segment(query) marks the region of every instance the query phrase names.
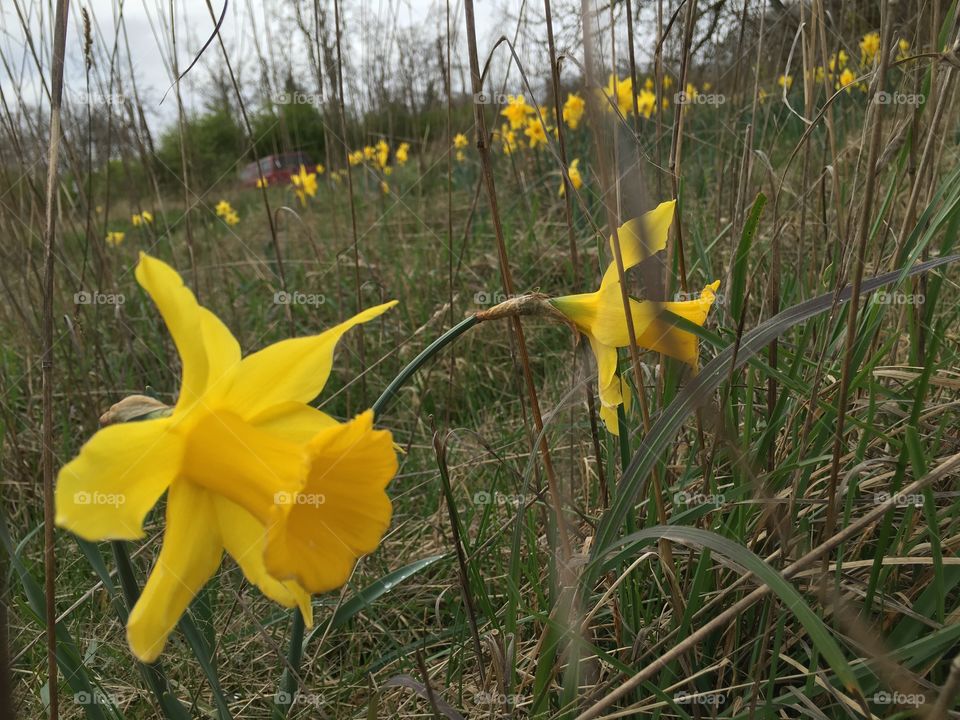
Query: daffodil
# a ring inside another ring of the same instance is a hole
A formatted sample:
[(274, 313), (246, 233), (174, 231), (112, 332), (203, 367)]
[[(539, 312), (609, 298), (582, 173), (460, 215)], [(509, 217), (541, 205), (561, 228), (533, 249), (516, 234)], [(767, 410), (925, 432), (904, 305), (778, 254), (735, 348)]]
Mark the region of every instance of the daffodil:
[(141, 216), (138, 212), (131, 217), (131, 221), (134, 227), (139, 227), (143, 221)]
[(541, 122), (536, 119), (531, 119), (528, 123), (524, 131), (529, 141), (529, 148), (534, 149), (541, 145), (547, 145), (547, 139), (545, 130)]
[(387, 166), (389, 159), (390, 149), (388, 143), (382, 139), (376, 144), (376, 157), (377, 163), (381, 169)]
[(507, 106), (501, 111), (501, 115), (507, 118), (510, 124), (511, 129), (518, 129), (524, 126), (527, 120), (528, 116), (534, 113), (534, 108), (527, 104), (523, 94), (516, 96), (508, 96)]
[(363, 148), (363, 159), (370, 161), (375, 159), (377, 152), (376, 148), (368, 145)]
[(236, 226), (239, 222), (239, 217), (237, 213), (232, 209), (222, 217), (228, 226)]
[(121, 231), (112, 231), (107, 233), (105, 240), (107, 244), (115, 247), (119, 245), (124, 241), (125, 237), (125, 233)]
[(349, 153), (348, 157), (348, 161), (351, 166), (356, 166), (363, 162), (364, 158), (364, 154), (363, 150), (357, 150)]
[(148, 224), (152, 223), (154, 218), (151, 212), (145, 210), (141, 212), (141, 217), (144, 223)]
[(308, 173), (303, 165), (301, 165), (298, 173), (290, 177), (291, 183), (295, 187), (295, 192), (302, 205), (306, 205), (306, 196), (314, 197), (316, 194), (318, 187), (315, 173)]
[(385, 194), (389, 194), (390, 190), (389, 185), (386, 181), (381, 181), (380, 184), (380, 188), (382, 193)]
[(317, 164), (315, 170), (316, 174), (318, 175), (322, 175), (325, 173), (326, 169), (324, 165), (322, 164)]
[(562, 109), (562, 118), (572, 130), (577, 130), (585, 110), (585, 100), (579, 95), (575, 93), (569, 93)]
[(781, 74), (778, 78), (777, 82), (780, 87), (786, 89), (788, 92), (792, 86), (793, 80), (792, 76), (787, 74)]
[(260, 189), (268, 187), (268, 182), (267, 178), (258, 178), (256, 182), (256, 188)]
[[(608, 79), (607, 87), (605, 91), (606, 95), (611, 101), (615, 103), (619, 110), (621, 115), (626, 116), (631, 112), (633, 105), (632, 79), (628, 76), (622, 80), (618, 80), (614, 74), (611, 74)], [(612, 112), (611, 103), (605, 103), (605, 107)]]
[(466, 160), (466, 156), (464, 152), (461, 150), (457, 150), (455, 156), (455, 158), (458, 163), (462, 163)]
[(518, 146), (515, 132), (505, 124), (501, 128), (500, 135), (504, 154), (509, 156), (516, 150)]
[(839, 90), (843, 89), (848, 93), (849, 93), (856, 78), (854, 73), (848, 68), (844, 68), (836, 84), (836, 89)]
[[(583, 180), (579, 168), (579, 157), (570, 163), (567, 174), (570, 182), (575, 189), (578, 190), (583, 186)], [(565, 193), (565, 183), (561, 180), (559, 192), (562, 197)]]
[[(614, 261), (607, 267), (598, 291), (551, 299), (552, 305), (571, 321), (589, 340), (598, 367), (598, 392), (601, 402), (600, 414), (609, 430), (617, 435), (617, 407), (621, 404), (629, 407), (630, 395), (628, 387), (617, 374), (618, 354), (617, 349), (629, 346), (629, 331), (623, 303), (617, 265)], [(665, 315), (667, 311), (699, 325), (704, 324), (719, 285), (717, 281), (706, 286), (698, 298), (671, 302), (641, 301), (631, 298), (629, 302), (637, 346), (680, 360), (697, 370), (699, 349), (696, 336), (673, 325)], [(668, 201), (642, 216), (620, 226), (617, 233), (624, 271), (665, 248), (675, 209), (675, 201)], [(611, 251), (615, 240), (610, 237)]]
[(844, 68), (849, 60), (849, 57), (845, 51), (841, 49), (836, 53), (831, 55), (828, 62), (829, 69), (831, 73)]
[(663, 90), (667, 90), (671, 88), (673, 84), (673, 80), (672, 76), (668, 75), (664, 75), (662, 80)]
[(644, 89), (649, 91), (653, 91), (655, 87), (654, 79), (647, 77), (644, 83)]
[(400, 144), (395, 152), (395, 161), (398, 166), (403, 166), (409, 160), (409, 150), (410, 146), (409, 143), (404, 142)]
[(182, 374), (179, 396), (173, 408), (140, 421), (108, 425), (95, 434), (57, 475), (56, 524), (89, 541), (142, 539), (145, 516), (166, 492), (166, 521), (161, 551), (127, 623), (127, 640), (135, 656), (145, 662), (155, 661), (192, 599), (219, 567), (224, 550), (234, 559), (248, 580), (270, 598), (286, 607), (299, 607), (308, 626), (313, 624), (310, 596), (344, 584), (358, 556), (374, 551), (390, 521), (391, 505), (384, 488), (398, 469), (390, 432), (373, 430), (371, 410), (343, 424), (307, 404), (320, 393), (330, 373), (335, 346), (345, 331), (380, 315), (395, 303), (373, 307), (318, 335), (285, 340), (242, 358), (237, 340), (214, 314), (202, 307), (171, 266), (142, 253), (135, 276), (156, 304), (180, 354)]
[(901, 38), (898, 42), (898, 51), (897, 60), (900, 61), (906, 60), (909, 57), (910, 43), (907, 39)]
[(462, 133), (457, 133), (454, 138), (453, 145), (455, 149), (461, 149), (466, 147), (469, 145), (469, 141), (466, 135)]
[(861, 63), (865, 65), (872, 64), (880, 49), (880, 35), (876, 32), (870, 32), (863, 36), (859, 43), (861, 54)]
[(656, 107), (656, 97), (654, 93), (646, 89), (642, 89), (637, 96), (637, 107), (640, 115), (646, 118), (650, 118)]
[(225, 200), (220, 200), (215, 207), (215, 211), (218, 216), (223, 217), (225, 216), (233, 210), (231, 204)]

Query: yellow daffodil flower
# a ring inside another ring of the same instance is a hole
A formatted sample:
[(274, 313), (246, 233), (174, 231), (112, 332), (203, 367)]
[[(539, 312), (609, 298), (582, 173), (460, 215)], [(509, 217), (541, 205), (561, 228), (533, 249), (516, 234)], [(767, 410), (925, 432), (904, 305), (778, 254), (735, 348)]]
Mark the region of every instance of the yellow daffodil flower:
[(375, 159), (377, 152), (376, 148), (372, 146), (365, 146), (363, 149), (363, 158), (369, 161)]
[(880, 35), (876, 32), (870, 32), (863, 36), (859, 43), (861, 54), (861, 63), (864, 65), (872, 64), (880, 49)]
[(562, 119), (572, 130), (576, 130), (580, 123), (585, 110), (585, 100), (579, 95), (575, 93), (569, 93), (562, 109)]
[(228, 226), (234, 226), (238, 224), (240, 220), (238, 214), (232, 209), (222, 217)]
[(142, 211), (141, 216), (144, 223), (149, 224), (153, 222), (154, 217), (152, 213), (148, 211)]
[(902, 37), (898, 42), (898, 51), (897, 60), (900, 61), (906, 60), (909, 56), (910, 42)]
[(388, 143), (382, 139), (376, 144), (376, 159), (378, 164), (381, 169), (387, 166), (389, 159), (390, 149)]
[(215, 207), (215, 211), (218, 216), (223, 217), (225, 216), (233, 210), (231, 204), (225, 200), (220, 200)]
[(848, 93), (849, 93), (856, 78), (854, 73), (849, 68), (845, 68), (840, 75), (835, 87), (838, 90), (844, 89)]
[(654, 91), (655, 83), (652, 77), (647, 77), (644, 82), (644, 89), (650, 91)]
[(500, 135), (504, 154), (509, 156), (518, 149), (518, 145), (515, 132), (505, 124), (501, 128)]
[[(577, 191), (583, 186), (583, 180), (579, 168), (579, 157), (571, 162), (568, 168), (568, 174), (570, 182)], [(559, 193), (561, 197), (565, 195), (565, 184), (561, 178)]]
[(348, 161), (351, 166), (356, 166), (363, 162), (364, 158), (364, 154), (363, 150), (359, 150), (349, 153), (348, 157)]
[(301, 165), (298, 174), (290, 176), (291, 184), (295, 187), (295, 192), (302, 205), (306, 205), (306, 196), (314, 197), (316, 194), (318, 187), (317, 181), (315, 173), (308, 173), (303, 165)]
[(456, 151), (455, 158), (458, 163), (461, 163), (465, 161), (466, 157), (465, 153), (461, 150), (457, 150), (459, 151)]
[[(598, 291), (551, 299), (551, 303), (577, 327), (588, 339), (596, 359), (598, 371), (598, 392), (601, 402), (600, 414), (608, 429), (614, 434), (618, 434), (617, 407), (622, 404), (629, 408), (630, 394), (627, 384), (617, 376), (618, 348), (629, 347), (629, 334), (616, 263), (612, 262), (606, 269)], [(673, 325), (663, 314), (667, 311), (700, 325), (704, 324), (719, 285), (718, 281), (706, 286), (697, 299), (668, 302), (629, 300), (637, 346), (680, 360), (697, 370), (699, 349), (696, 336)], [(675, 209), (675, 201), (668, 201), (649, 212), (620, 226), (618, 234), (624, 271), (665, 248)], [(615, 240), (610, 237), (611, 251)]]
[(792, 76), (787, 74), (781, 74), (778, 78), (777, 82), (780, 87), (785, 88), (788, 92), (792, 86), (793, 80)]
[(849, 57), (845, 51), (841, 49), (839, 52), (831, 55), (828, 62), (829, 69), (831, 73), (844, 68), (849, 60)]
[(453, 145), (455, 149), (463, 149), (469, 145), (469, 141), (466, 135), (462, 133), (457, 133), (454, 138)]
[(105, 240), (107, 244), (115, 247), (119, 245), (124, 241), (125, 237), (125, 233), (121, 231), (110, 231), (106, 236)]
[(656, 97), (654, 93), (644, 89), (638, 93), (637, 100), (637, 105), (640, 115), (648, 119), (651, 117), (656, 108)]
[(673, 84), (673, 80), (672, 76), (668, 75), (664, 75), (662, 82), (663, 88), (665, 91), (671, 88)]
[(389, 184), (385, 181), (381, 181), (380, 184), (380, 188), (382, 193), (387, 195), (390, 191)]
[(405, 165), (409, 158), (409, 152), (410, 144), (405, 142), (400, 144), (395, 152), (395, 161), (398, 166), (402, 166)]
[(139, 214), (135, 214), (131, 217), (131, 221), (134, 227), (139, 227), (143, 221), (141, 215)]
[(541, 145), (547, 145), (547, 138), (545, 130), (540, 121), (536, 119), (531, 119), (528, 123), (524, 131), (529, 140), (529, 148), (534, 149)]
[(523, 94), (516, 96), (508, 96), (508, 100), (507, 107), (501, 110), (501, 114), (508, 119), (511, 129), (518, 129), (524, 126), (527, 121), (528, 116), (534, 113), (534, 108), (527, 104)]
[(56, 524), (89, 541), (142, 539), (144, 518), (166, 492), (166, 524), (161, 550), (126, 627), (131, 652), (143, 662), (154, 662), (192, 599), (219, 567), (224, 550), (233, 557), (248, 580), (284, 607), (299, 607), (308, 626), (313, 625), (310, 596), (344, 584), (358, 556), (374, 551), (389, 523), (392, 507), (384, 489), (398, 469), (390, 432), (373, 430), (371, 410), (343, 424), (307, 404), (319, 394), (330, 375), (334, 350), (341, 336), (354, 326), (368, 322), (396, 304), (392, 302), (369, 309), (318, 335), (285, 340), (242, 358), (238, 341), (215, 315), (201, 306), (172, 267), (141, 253), (135, 277), (157, 305), (181, 357), (182, 375), (179, 397), (168, 415), (102, 427), (58, 473), (56, 492)]
[(258, 178), (256, 182), (256, 188), (260, 189), (268, 187), (269, 181), (265, 178)]
[[(608, 83), (605, 93), (608, 98), (617, 105), (621, 115), (626, 116), (631, 112), (633, 108), (632, 80), (629, 76), (620, 81), (613, 73), (608, 77)], [(613, 111), (609, 102), (603, 102), (608, 111)]]

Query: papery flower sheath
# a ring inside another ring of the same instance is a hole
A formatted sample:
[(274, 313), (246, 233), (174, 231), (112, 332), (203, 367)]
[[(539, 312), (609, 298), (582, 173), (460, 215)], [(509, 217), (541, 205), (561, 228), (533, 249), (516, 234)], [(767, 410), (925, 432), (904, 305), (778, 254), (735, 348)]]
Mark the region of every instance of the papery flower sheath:
[(127, 635), (132, 652), (143, 662), (155, 661), (192, 598), (219, 567), (224, 550), (235, 560), (246, 577), (270, 598), (287, 607), (299, 607), (308, 626), (312, 623), (310, 594), (343, 585), (358, 557), (375, 549), (389, 523), (392, 507), (384, 489), (398, 466), (390, 432), (373, 429), (371, 410), (344, 424), (307, 404), (321, 392), (331, 371), (334, 350), (340, 337), (351, 328), (377, 317), (396, 303), (390, 302), (366, 310), (320, 334), (281, 341), (242, 358), (238, 341), (213, 313), (201, 306), (171, 266), (142, 253), (135, 277), (157, 305), (181, 358), (182, 374), (179, 397), (167, 416), (110, 425), (99, 430), (58, 473), (56, 492), (56, 524), (89, 541), (141, 539), (146, 515), (166, 492), (166, 525), (161, 549), (141, 595), (128, 618)]
[[(630, 345), (629, 332), (616, 261), (607, 266), (598, 291), (550, 299), (551, 304), (575, 325), (588, 339), (597, 362), (598, 376), (598, 392), (601, 402), (600, 414), (608, 429), (618, 435), (617, 408), (621, 403), (629, 405), (630, 393), (626, 383), (617, 375), (618, 349)], [(698, 298), (669, 302), (629, 299), (633, 326), (638, 347), (659, 352), (682, 361), (696, 370), (698, 362), (698, 344), (696, 336), (673, 325), (664, 310), (703, 326), (720, 284), (716, 281), (706, 286)], [(620, 226), (617, 233), (625, 271), (665, 248), (675, 209), (675, 201), (668, 201), (649, 212)], [(612, 254), (614, 240), (610, 237)]]

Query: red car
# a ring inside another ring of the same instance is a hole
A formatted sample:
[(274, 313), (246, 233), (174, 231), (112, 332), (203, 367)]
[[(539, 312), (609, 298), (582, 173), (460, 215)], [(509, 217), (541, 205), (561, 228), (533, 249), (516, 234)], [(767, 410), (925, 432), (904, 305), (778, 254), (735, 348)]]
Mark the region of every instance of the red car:
[(293, 152), (267, 156), (245, 166), (240, 173), (240, 179), (243, 187), (255, 187), (260, 176), (258, 172), (258, 166), (269, 186), (288, 183), (291, 175), (298, 173), (301, 165), (305, 166), (309, 171), (313, 171), (313, 164), (307, 154), (299, 152)]

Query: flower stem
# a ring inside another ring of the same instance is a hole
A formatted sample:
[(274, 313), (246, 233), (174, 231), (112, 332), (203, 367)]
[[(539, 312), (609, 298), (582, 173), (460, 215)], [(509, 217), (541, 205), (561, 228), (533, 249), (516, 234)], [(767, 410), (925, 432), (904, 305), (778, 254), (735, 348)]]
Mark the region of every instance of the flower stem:
[(372, 406), (375, 416), (378, 416), (387, 404), (401, 387), (431, 358), (441, 350), (480, 321), (477, 315), (471, 315), (444, 333), (419, 354), (392, 380)]

